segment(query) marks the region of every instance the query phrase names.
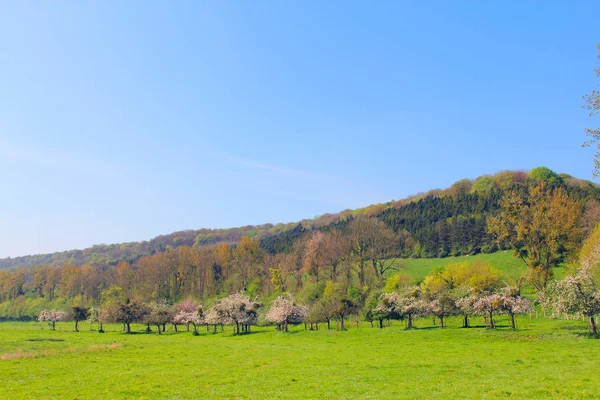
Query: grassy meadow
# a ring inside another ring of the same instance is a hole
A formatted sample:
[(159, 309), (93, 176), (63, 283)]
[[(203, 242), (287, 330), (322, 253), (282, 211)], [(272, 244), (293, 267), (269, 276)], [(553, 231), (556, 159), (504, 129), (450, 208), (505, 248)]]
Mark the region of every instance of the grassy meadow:
[[(526, 267), (522, 260), (513, 256), (513, 252), (508, 250), (487, 254), (480, 254), (468, 256), (449, 257), (441, 258), (427, 258), (397, 259), (395, 266), (400, 268), (399, 271), (408, 275), (416, 282), (420, 281), (436, 267), (446, 266), (450, 264), (465, 262), (469, 263), (480, 262), (487, 263), (498, 269), (504, 273), (505, 277), (518, 277), (526, 272)], [(554, 274), (557, 279), (561, 279), (565, 274), (565, 268), (562, 266), (554, 269)]]
[[(134, 326), (139, 333), (129, 335), (119, 332), (120, 326), (112, 324), (104, 334), (96, 333), (89, 324), (83, 324), (80, 332), (72, 332), (73, 323), (59, 323), (55, 332), (44, 323), (0, 323), (0, 353), (1, 399), (43, 398), (162, 398), (173, 399), (196, 398), (479, 398), (592, 398), (600, 392), (600, 382), (597, 378), (597, 361), (600, 354), (600, 341), (589, 337), (585, 322), (535, 319), (518, 318), (518, 331), (509, 330), (507, 318), (500, 318), (498, 331), (490, 331), (481, 326), (463, 330), (458, 319), (450, 319), (448, 328), (434, 327), (430, 319), (417, 320), (417, 329), (405, 330), (402, 322), (396, 321), (384, 329), (372, 328), (366, 322), (345, 331), (328, 330), (311, 331), (297, 325), (288, 333), (277, 332), (271, 327), (256, 327), (251, 334), (233, 336), (231, 326), (216, 335), (201, 329), (199, 336), (171, 330), (162, 335), (143, 333), (144, 325)], [(472, 318), (473, 325), (482, 323), (481, 318)]]
[[(234, 336), (230, 326), (216, 334), (200, 329), (200, 336), (193, 336), (190, 332), (169, 330), (162, 335), (144, 333), (145, 325), (134, 325), (135, 334), (122, 334), (120, 325), (108, 325), (106, 334), (96, 332), (97, 327), (83, 322), (79, 332), (73, 332), (73, 323), (58, 323), (56, 332), (44, 323), (0, 322), (0, 399), (43, 398), (159, 398), (176, 399), (199, 398), (450, 398), (592, 398), (600, 393), (600, 382), (597, 378), (597, 361), (600, 355), (600, 341), (588, 336), (586, 322), (518, 317), (518, 331), (510, 330), (507, 317), (499, 317), (497, 331), (486, 330), (480, 317), (472, 318), (473, 329), (462, 329), (460, 318), (450, 318), (446, 329), (434, 326), (431, 319), (416, 320), (417, 329), (405, 330), (403, 322), (395, 321), (384, 329), (373, 328), (366, 322), (351, 326), (347, 331), (327, 330), (323, 324), (318, 331), (304, 330), (303, 326), (293, 327), (289, 333), (276, 332), (273, 327), (254, 327), (251, 334)], [(515, 276), (524, 271), (524, 266), (507, 251), (493, 254), (440, 259), (418, 259), (400, 260), (402, 271), (418, 282), (434, 267), (462, 261), (490, 263), (509, 276)]]

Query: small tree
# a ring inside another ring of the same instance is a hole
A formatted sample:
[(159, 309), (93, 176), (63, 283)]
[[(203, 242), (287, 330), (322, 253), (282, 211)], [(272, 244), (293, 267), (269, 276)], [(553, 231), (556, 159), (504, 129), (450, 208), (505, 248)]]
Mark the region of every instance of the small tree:
[(204, 315), (204, 323), (207, 324), (207, 329), (209, 324), (213, 326), (213, 333), (217, 333), (217, 325), (221, 324), (224, 322), (220, 319), (222, 318), (214, 307), (210, 309), (209, 309), (207, 313)]
[(308, 315), (308, 307), (296, 304), (294, 297), (290, 293), (276, 298), (266, 316), (267, 321), (277, 324), (278, 329), (282, 329), (287, 332), (289, 324), (298, 324), (304, 321)]
[[(234, 325), (234, 331), (237, 335), (243, 331), (248, 332), (250, 328), (250, 326), (256, 324), (258, 320), (258, 310), (262, 305), (258, 302), (249, 298), (241, 293), (234, 293), (229, 296), (220, 300), (211, 310), (215, 313), (214, 318), (219, 323), (229, 323)], [(211, 320), (213, 320), (213, 316), (211, 315)]]
[(115, 306), (114, 314), (112, 314), (113, 321), (116, 322), (122, 323), (126, 326), (126, 331), (129, 335), (131, 332), (131, 323), (137, 322), (143, 320), (148, 313), (147, 307), (142, 303), (136, 300), (127, 299), (124, 301), (118, 301)]
[(340, 318), (340, 330), (346, 330), (345, 322), (345, 318), (350, 315), (357, 313), (360, 309), (360, 305), (352, 299), (347, 296), (343, 296), (338, 299), (335, 315)]
[(455, 314), (458, 312), (458, 308), (454, 299), (447, 293), (442, 293), (437, 294), (439, 295), (429, 304), (429, 310), (432, 314), (440, 319), (440, 324), (441, 328), (444, 328), (444, 318)]
[(190, 323), (194, 328), (194, 335), (198, 335), (197, 329), (197, 325), (204, 323), (204, 315), (202, 306), (196, 302), (188, 299), (174, 305), (172, 322), (177, 332), (177, 325), (185, 325), (188, 331)]
[(428, 304), (421, 298), (422, 292), (418, 286), (413, 286), (404, 291), (399, 298), (399, 302), (397, 306), (397, 309), (403, 317), (407, 319), (407, 324), (406, 328), (410, 329), (414, 328), (414, 318), (427, 313), (428, 311)]
[(161, 334), (165, 329), (167, 324), (173, 320), (173, 310), (172, 306), (164, 302), (157, 302), (155, 303), (151, 303), (148, 307), (148, 312), (145, 317), (146, 323), (156, 325), (158, 334)]
[(475, 312), (474, 305), (479, 299), (479, 297), (475, 295), (463, 295), (456, 301), (456, 305), (459, 311), (463, 316), (463, 328), (470, 328), (469, 319), (469, 315), (474, 314)]
[(384, 293), (380, 295), (379, 302), (372, 312), (372, 317), (378, 321), (380, 330), (383, 327), (383, 322), (386, 318), (387, 320), (394, 319), (402, 319), (402, 315), (400, 311), (400, 296), (396, 291), (391, 293)]
[(594, 316), (600, 313), (600, 290), (589, 268), (584, 265), (576, 275), (568, 276), (562, 280), (555, 282), (550, 286), (549, 291), (552, 301), (553, 311), (566, 314), (582, 314), (588, 318), (591, 330), (594, 335), (598, 333), (595, 321)]
[(533, 309), (531, 302), (527, 299), (520, 296), (518, 288), (508, 287), (503, 290), (501, 297), (501, 310), (511, 317), (511, 325), (512, 329), (516, 329), (515, 316), (519, 314), (525, 314), (532, 311)]
[(68, 312), (53, 310), (42, 310), (38, 317), (38, 321), (43, 322), (50, 322), (52, 325), (52, 330), (55, 330), (55, 326), (56, 322), (63, 321), (67, 320), (68, 316)]
[(493, 314), (502, 311), (503, 301), (503, 297), (499, 294), (493, 294), (479, 298), (474, 304), (473, 307), (474, 311), (488, 317), (488, 325), (491, 330), (496, 328), (495, 322), (493, 319)]
[(75, 323), (75, 327), (74, 330), (75, 332), (79, 332), (78, 327), (78, 325), (80, 321), (84, 321), (88, 319), (89, 310), (86, 308), (82, 306), (73, 306), (72, 309), (72, 318)]
[[(91, 324), (99, 323), (99, 316), (100, 311), (98, 308), (92, 307), (91, 307), (88, 312), (88, 317), (87, 321)], [(101, 332), (101, 325), (99, 324), (99, 332)], [(90, 327), (91, 330), (94, 327)]]

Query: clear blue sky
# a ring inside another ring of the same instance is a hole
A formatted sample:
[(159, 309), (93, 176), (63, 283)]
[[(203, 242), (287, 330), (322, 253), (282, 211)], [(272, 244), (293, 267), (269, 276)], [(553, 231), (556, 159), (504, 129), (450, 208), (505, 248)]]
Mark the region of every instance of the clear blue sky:
[(591, 178), (593, 150), (581, 148), (584, 127), (600, 125), (581, 110), (581, 97), (598, 83), (591, 71), (598, 66), (595, 47), (600, 40), (600, 1), (477, 2), (226, 1), (170, 2), (2, 2), (0, 17), (0, 257), (88, 247), (92, 244), (142, 240), (177, 230), (292, 221), (394, 199), (504, 169), (529, 169), (542, 165), (586, 179)]

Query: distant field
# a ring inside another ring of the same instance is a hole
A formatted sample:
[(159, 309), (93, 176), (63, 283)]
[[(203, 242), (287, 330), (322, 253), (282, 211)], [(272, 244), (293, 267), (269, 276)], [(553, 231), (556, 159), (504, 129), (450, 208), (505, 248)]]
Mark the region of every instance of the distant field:
[[(499, 252), (488, 254), (481, 254), (470, 256), (451, 257), (441, 258), (398, 259), (396, 264), (402, 267), (401, 271), (412, 277), (417, 282), (421, 280), (434, 269), (433, 268), (466, 261), (470, 263), (477, 262), (483, 262), (488, 263), (500, 270), (508, 277), (518, 277), (526, 271), (526, 267), (522, 260), (513, 256), (512, 251), (499, 251)], [(564, 274), (564, 268), (560, 267), (555, 269), (555, 276), (560, 279)]]
[[(129, 335), (118, 332), (119, 326), (113, 324), (105, 335), (93, 331), (85, 324), (81, 333), (71, 332), (72, 323), (61, 323), (55, 332), (38, 323), (0, 323), (0, 398), (5, 399), (41, 398), (159, 398), (176, 399), (199, 398), (372, 398), (409, 398), (413, 399), (436, 398), (577, 398), (586, 399), (598, 396), (600, 385), (597, 375), (597, 361), (600, 354), (600, 341), (588, 337), (586, 324), (578, 321), (537, 320), (524, 317), (518, 320), (519, 330), (515, 332), (507, 328), (507, 319), (500, 319), (500, 330), (491, 331), (481, 328), (461, 329), (458, 319), (451, 319), (447, 329), (434, 328), (430, 319), (416, 321), (419, 329), (406, 331), (401, 322), (393, 322), (391, 327), (381, 330), (364, 323), (345, 332), (321, 330), (308, 332), (297, 326), (289, 333), (278, 333), (271, 327), (256, 328), (250, 335), (233, 336), (228, 326), (223, 333), (211, 334), (204, 331), (196, 338), (188, 332), (175, 333), (170, 331), (163, 335), (141, 333)], [(474, 318), (472, 323), (481, 323), (481, 318)], [(141, 332), (144, 326), (135, 326)]]

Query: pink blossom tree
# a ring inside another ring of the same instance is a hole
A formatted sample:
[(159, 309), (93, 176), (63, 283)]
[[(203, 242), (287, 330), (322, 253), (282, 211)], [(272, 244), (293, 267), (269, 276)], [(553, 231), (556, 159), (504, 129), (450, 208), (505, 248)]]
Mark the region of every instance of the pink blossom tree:
[(480, 298), (476, 295), (465, 295), (456, 300), (456, 305), (459, 311), (463, 317), (463, 328), (470, 328), (469, 320), (469, 316), (475, 313), (474, 305)]
[(511, 318), (511, 325), (512, 329), (516, 329), (515, 316), (519, 314), (525, 314), (534, 310), (531, 302), (527, 299), (520, 296), (518, 288), (508, 287), (503, 290), (501, 298), (501, 309), (504, 313), (508, 314)]
[(287, 333), (289, 324), (298, 324), (304, 321), (308, 315), (308, 308), (305, 306), (296, 304), (294, 297), (290, 293), (276, 298), (266, 316), (266, 320), (277, 325), (277, 329), (286, 331)]
[(499, 294), (492, 294), (480, 298), (474, 303), (473, 307), (474, 311), (488, 317), (488, 326), (491, 330), (496, 328), (495, 322), (493, 318), (494, 313), (502, 312), (503, 303), (503, 296)]
[(238, 292), (239, 293), (234, 293), (220, 300), (213, 308), (213, 310), (216, 314), (215, 316), (218, 323), (225, 324), (234, 324), (234, 333), (239, 334), (243, 332), (250, 332), (250, 325), (255, 325), (258, 321), (258, 310), (263, 305), (255, 300), (251, 300), (248, 296)]
[(39, 315), (37, 319), (41, 322), (50, 322), (52, 325), (52, 330), (55, 330), (55, 326), (56, 322), (68, 320), (69, 315), (67, 312), (55, 310), (42, 310)]
[[(171, 322), (174, 326), (175, 331), (177, 331), (177, 325), (185, 325), (189, 332), (189, 325), (192, 324), (197, 325), (203, 323), (197, 317), (198, 315), (203, 314), (202, 309), (199, 303), (190, 299), (187, 299), (177, 303), (173, 306), (173, 318)], [(194, 329), (196, 332), (196, 328), (194, 325)]]
[(458, 312), (458, 308), (454, 299), (447, 293), (439, 293), (434, 300), (429, 303), (429, 309), (430, 313), (439, 318), (441, 328), (444, 328), (444, 318), (449, 316), (454, 315)]

